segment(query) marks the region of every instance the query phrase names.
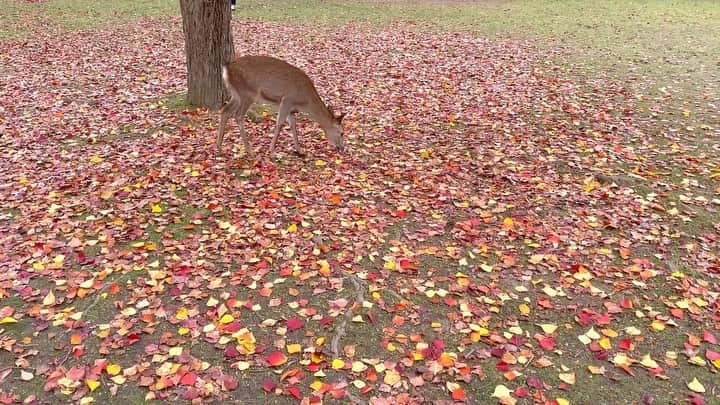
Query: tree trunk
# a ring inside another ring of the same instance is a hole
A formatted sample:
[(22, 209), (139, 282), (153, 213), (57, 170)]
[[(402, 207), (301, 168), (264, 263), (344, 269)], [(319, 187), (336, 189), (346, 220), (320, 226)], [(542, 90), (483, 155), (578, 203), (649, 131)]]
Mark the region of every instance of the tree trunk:
[(231, 12), (229, 0), (180, 0), (180, 4), (185, 42), (187, 71), (188, 103), (214, 109), (219, 108), (226, 97), (221, 75), (221, 66), (231, 60), (233, 53), (233, 45), (231, 31)]

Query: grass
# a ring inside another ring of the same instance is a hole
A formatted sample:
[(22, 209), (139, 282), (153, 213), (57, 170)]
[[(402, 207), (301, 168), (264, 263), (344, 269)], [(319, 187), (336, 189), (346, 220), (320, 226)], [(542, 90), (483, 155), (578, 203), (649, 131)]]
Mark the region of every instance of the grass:
[[(16, 38), (21, 38), (36, 29), (37, 25), (49, 22), (59, 27), (63, 30), (72, 31), (90, 29), (109, 24), (118, 24), (146, 17), (151, 18), (173, 15), (179, 15), (179, 6), (177, 1), (161, 0), (127, 0), (113, 1), (112, 4), (104, 3), (100, 6), (97, 1), (87, 0), (71, 0), (49, 1), (37, 3), (28, 3), (12, 0), (3, 0), (0, 4), (2, 8), (0, 12), (0, 40)], [(28, 21), (33, 24), (27, 25)]]
[[(530, 0), (481, 2), (477, 4), (458, 2), (395, 2), (389, 3), (360, 1), (314, 0), (299, 2), (291, 0), (246, 0), (235, 13), (239, 18), (332, 25), (351, 23), (379, 26), (400, 22), (427, 29), (470, 31), (493, 38), (510, 37), (536, 39), (539, 46), (552, 50), (568, 48), (577, 57), (578, 67), (597, 73), (608, 71), (634, 81), (652, 80), (656, 88), (664, 87), (667, 91), (702, 92), (700, 85), (710, 86), (703, 91), (716, 92), (719, 77), (720, 31), (720, 9), (713, 0), (689, 0), (681, 3), (658, 0), (613, 0), (598, 2), (575, 0), (536, 1)], [(115, 24), (144, 17), (179, 16), (178, 2), (170, 0), (115, 0), (111, 6), (98, 7), (96, 2), (89, 0), (52, 0), (38, 4), (1, 0), (0, 39), (21, 37), (28, 32), (22, 21), (35, 20), (50, 21), (65, 30), (91, 29), (111, 22)]]

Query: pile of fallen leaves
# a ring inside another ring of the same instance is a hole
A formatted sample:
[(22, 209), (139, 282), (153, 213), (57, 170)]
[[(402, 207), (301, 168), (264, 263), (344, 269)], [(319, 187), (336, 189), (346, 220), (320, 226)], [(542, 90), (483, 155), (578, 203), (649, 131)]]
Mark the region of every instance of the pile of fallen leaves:
[[(277, 396), (313, 403), (333, 399), (363, 403), (416, 403), (428, 399), (486, 402), (489, 395), (501, 402), (568, 403), (566, 392), (588, 390), (579, 383), (605, 385), (640, 378), (664, 389), (655, 393), (634, 391), (631, 401), (718, 400), (720, 232), (716, 216), (700, 235), (686, 230), (703, 210), (716, 215), (720, 196), (717, 180), (720, 170), (716, 153), (698, 159), (679, 132), (653, 133), (635, 112), (636, 96), (614, 81), (576, 83), (561, 78), (554, 64), (524, 42), (483, 40), (469, 35), (410, 32), (397, 27), (377, 32), (356, 28), (326, 29), (243, 22), (234, 27), (238, 54), (254, 53), (278, 55), (307, 71), (334, 110), (350, 110), (346, 123), (350, 153), (333, 153), (314, 122), (299, 123), (307, 158), (292, 156), (288, 133), (280, 140), (279, 161), (247, 161), (236, 133), (227, 135), (224, 156), (214, 155), (216, 114), (201, 110), (174, 111), (170, 100), (185, 87), (181, 22), (172, 20), (91, 32), (5, 43), (0, 68), (4, 89), (0, 99), (0, 268), (0, 376), (0, 401), (7, 403), (58, 398), (88, 403), (140, 386), (144, 399), (222, 400)], [(270, 112), (244, 124), (256, 148), (267, 150), (274, 120)], [(710, 127), (699, 129), (716, 148), (720, 134)], [(666, 180), (672, 171), (685, 179), (678, 185)], [(680, 372), (695, 378), (673, 381)]]

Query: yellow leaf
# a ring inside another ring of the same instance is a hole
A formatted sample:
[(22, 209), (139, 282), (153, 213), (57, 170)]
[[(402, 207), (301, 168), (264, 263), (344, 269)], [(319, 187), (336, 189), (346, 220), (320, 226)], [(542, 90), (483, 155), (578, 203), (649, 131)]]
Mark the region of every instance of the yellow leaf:
[(591, 373), (596, 375), (601, 374), (605, 375), (605, 368), (602, 366), (589, 365), (588, 368)]
[(551, 297), (553, 297), (557, 296), (558, 292), (554, 289), (548, 285), (546, 285), (543, 289), (542, 291), (547, 295)]
[(239, 361), (235, 363), (234, 362), (233, 367), (241, 371), (249, 369), (250, 365), (250, 363), (245, 361)]
[(92, 156), (90, 159), (91, 162), (94, 163), (99, 163), (103, 161), (103, 159), (101, 157), (97, 156)]
[(294, 223), (287, 227), (287, 232), (293, 233), (297, 232), (297, 225)]
[(315, 380), (314, 382), (310, 384), (310, 388), (311, 388), (315, 391), (319, 391), (323, 386), (323, 382), (318, 380)]
[(326, 164), (326, 162), (322, 160), (318, 159), (317, 161), (316, 159), (315, 165), (319, 167), (325, 166)]
[(589, 338), (593, 340), (601, 339), (599, 338), (601, 337), (600, 335), (595, 329), (591, 327), (591, 328), (585, 335)]
[(341, 359), (334, 359), (332, 362), (332, 368), (336, 370), (341, 369), (345, 366), (345, 362)]
[(612, 348), (612, 345), (609, 338), (605, 337), (602, 337), (598, 342), (599, 346), (605, 350), (608, 350)]
[(331, 272), (328, 261), (327, 263), (327, 260), (318, 260), (317, 263), (320, 267), (319, 273), (325, 276), (330, 276)]
[(54, 305), (56, 301), (56, 299), (52, 291), (51, 291), (44, 297), (43, 301), (43, 305), (46, 306)]
[(699, 382), (697, 378), (694, 378), (691, 382), (687, 384), (688, 388), (693, 391), (699, 393), (705, 393), (706, 391), (704, 386)]
[(170, 356), (177, 356), (181, 355), (183, 351), (182, 347), (171, 347), (168, 352)]
[(421, 152), (421, 157), (425, 159), (429, 158), (430, 156), (429, 150), (423, 149), (419, 152)]
[(117, 375), (121, 370), (121, 366), (118, 364), (108, 364), (106, 368), (106, 372), (110, 375)]
[(627, 356), (626, 354), (622, 353), (617, 353), (613, 359), (613, 364), (614, 364), (619, 367), (622, 366), (627, 366), (631, 365), (631, 361)]
[(530, 307), (526, 304), (520, 304), (519, 307), (520, 312), (524, 315), (528, 315), (531, 311)]
[(359, 373), (364, 371), (367, 369), (367, 365), (364, 363), (360, 361), (354, 361), (352, 364), (352, 371), (356, 373)]
[(650, 354), (645, 354), (639, 363), (648, 368), (653, 369), (658, 367), (658, 363), (656, 362), (651, 358)]
[(0, 325), (3, 324), (17, 323), (18, 321), (14, 318), (9, 316), (1, 319), (0, 320)]
[(86, 383), (92, 393), (94, 391), (102, 384), (99, 381), (92, 379), (88, 379), (87, 378)]
[(602, 334), (610, 338), (614, 338), (618, 336), (619, 336), (617, 332), (612, 329), (607, 328), (601, 330)]
[(651, 326), (654, 330), (659, 331), (661, 331), (665, 329), (665, 324), (660, 321), (656, 320), (654, 320), (651, 324)]
[(179, 308), (176, 314), (176, 318), (180, 320), (184, 320), (188, 318), (188, 312), (186, 308), (184, 307), (180, 307), (182, 308)]
[(178, 334), (182, 336), (183, 336), (189, 333), (189, 328), (185, 327), (180, 327), (178, 330)]
[(224, 314), (221, 318), (219, 322), (222, 324), (227, 324), (233, 322), (234, 320), (233, 316), (229, 314)]
[(575, 374), (573, 373), (560, 373), (559, 375), (559, 379), (564, 382), (571, 385), (575, 383), (576, 379)]
[(557, 397), (556, 400), (556, 401), (558, 404), (559, 405), (570, 405), (570, 401), (566, 399), (561, 397)]
[(514, 223), (513, 219), (509, 217), (505, 217), (503, 221), (503, 225), (508, 229), (514, 229)]
[(396, 265), (394, 261), (392, 260), (388, 260), (390, 261), (386, 261), (384, 265), (384, 268), (390, 270), (394, 270), (396, 267)]
[(162, 208), (159, 204), (154, 204), (152, 207), (152, 212), (155, 213), (160, 213), (164, 210)]
[(539, 324), (536, 326), (538, 326), (542, 329), (544, 333), (548, 334), (552, 334), (557, 328), (557, 325), (551, 324)]
[(124, 376), (120, 375), (116, 375), (110, 378), (115, 383), (119, 385), (121, 385), (125, 383), (126, 382), (126, 378)]
[(387, 384), (391, 386), (397, 383), (401, 380), (401, 378), (400, 374), (396, 371), (392, 369), (389, 369), (385, 371), (385, 376), (383, 381)]
[(505, 386), (501, 384), (496, 386), (492, 395), (492, 397), (499, 398), (507, 398), (511, 397), (511, 391)]
[(706, 361), (701, 357), (696, 355), (688, 359), (688, 362), (695, 365), (701, 366), (705, 366), (706, 365)]
[(286, 348), (288, 353), (291, 354), (300, 353), (302, 350), (302, 348), (300, 344), (288, 344)]

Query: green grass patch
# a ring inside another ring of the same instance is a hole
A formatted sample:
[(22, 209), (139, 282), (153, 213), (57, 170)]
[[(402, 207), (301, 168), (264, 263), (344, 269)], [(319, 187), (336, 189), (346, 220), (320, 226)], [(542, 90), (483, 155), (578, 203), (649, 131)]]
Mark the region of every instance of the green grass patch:
[(486, 2), (476, 4), (457, 2), (440, 3), (412, 2), (389, 3), (377, 2), (322, 0), (299, 2), (288, 0), (272, 1), (250, 0), (243, 3), (235, 14), (241, 18), (291, 22), (310, 22), (321, 25), (356, 23), (378, 26), (401, 22), (427, 29), (470, 31), (493, 38), (519, 37), (539, 40), (538, 45), (552, 49), (571, 47), (579, 57), (580, 67), (595, 72), (610, 71), (626, 76), (630, 79), (654, 78), (659, 85), (693, 91), (698, 83), (705, 83), (708, 75), (717, 76), (717, 56), (720, 52), (720, 41), (709, 41), (708, 38), (720, 38), (720, 9), (714, 1), (689, 1), (680, 3), (657, 0), (649, 1), (617, 0), (598, 2), (588, 2), (579, 0)]
[(102, 26), (110, 26), (143, 18), (154, 18), (175, 15), (179, 15), (179, 2), (169, 0), (122, 0), (110, 2), (100, 2), (89, 0), (53, 0), (37, 3), (26, 3), (14, 0), (1, 0), (0, 5), (0, 39), (21, 37), (32, 32), (33, 26), (28, 26), (26, 22), (45, 23), (59, 26), (63, 30), (72, 31), (96, 28)]

